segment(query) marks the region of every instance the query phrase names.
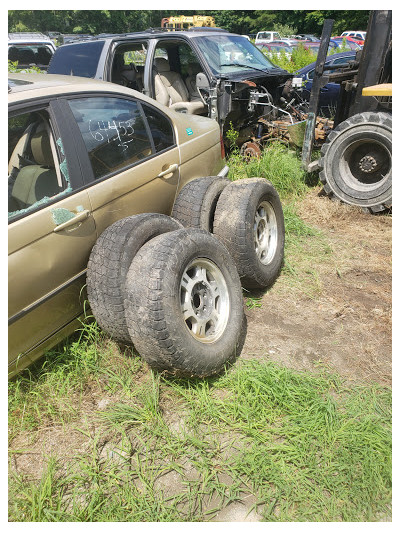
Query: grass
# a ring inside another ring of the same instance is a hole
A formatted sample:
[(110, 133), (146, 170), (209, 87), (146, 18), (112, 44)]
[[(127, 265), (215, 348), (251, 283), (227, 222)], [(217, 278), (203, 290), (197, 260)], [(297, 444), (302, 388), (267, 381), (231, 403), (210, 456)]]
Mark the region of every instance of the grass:
[[(113, 385), (110, 396), (108, 368), (118, 363), (119, 353), (106, 344), (100, 333), (93, 339), (93, 328), (82, 332), (80, 342), (94, 344), (98, 354), (95, 365), (89, 352), (87, 362), (64, 366), (64, 380), (74, 385), (70, 390), (70, 404), (82, 395), (83, 383), (97, 383), (98, 398), (109, 398), (106, 408), (89, 410), (86, 430), (78, 409), (66, 418), (59, 408), (58, 390), (64, 390), (63, 385), (56, 386), (47, 368), (50, 356), (27, 377), (20, 377), (10, 384), (11, 396), (30, 413), (37, 423), (30, 425), (10, 411), (10, 428), (13, 436), (40, 438), (40, 424), (53, 412), (52, 426), (66, 428), (56, 445), (44, 460), (43, 467), (30, 476), (16, 473), (14, 468), (10, 477), (10, 499), (9, 520), (14, 521), (206, 521), (215, 517), (220, 510), (235, 502), (243, 502), (244, 513), (256, 512), (259, 519), (269, 521), (374, 521), (387, 518), (390, 513), (391, 481), (391, 390), (373, 385), (346, 385), (340, 377), (321, 366), (312, 373), (294, 371), (271, 362), (240, 361), (223, 375), (205, 380), (183, 380), (155, 374), (132, 357), (132, 364), (121, 370), (121, 374), (130, 374), (136, 381), (136, 386), (128, 391), (122, 382)], [(51, 382), (58, 389), (44, 402), (31, 405), (29, 399), (42, 397)], [(70, 451), (69, 435), (80, 432), (81, 451)], [(76, 340), (63, 345), (72, 360), (76, 356)], [(25, 453), (11, 442), (11, 462)], [(91, 371), (84, 378), (79, 369), (91, 365)]]
[[(108, 339), (90, 319), (77, 333), (9, 383), (9, 437), (10, 443), (9, 520), (13, 522), (155, 522), (206, 521), (216, 519), (232, 504), (240, 505), (244, 518), (250, 513), (258, 519), (277, 522), (324, 521), (390, 521), (391, 483), (391, 394), (389, 389), (372, 384), (348, 384), (323, 366), (316, 365), (314, 372), (298, 372), (271, 362), (240, 360), (222, 375), (204, 380), (180, 380), (153, 373), (130, 348), (124, 350)], [(230, 159), (231, 177), (259, 176), (269, 179), (280, 193), (284, 211), (286, 228), (285, 263), (277, 285), (300, 291), (313, 298), (319, 293), (321, 283), (314, 264), (331, 259), (332, 250), (324, 235), (303, 221), (298, 214), (298, 206), (311, 186), (295, 153), (282, 145), (276, 145), (263, 152), (262, 158), (245, 164), (234, 152)], [(259, 295), (244, 293), (247, 309), (260, 308), (262, 300)]]

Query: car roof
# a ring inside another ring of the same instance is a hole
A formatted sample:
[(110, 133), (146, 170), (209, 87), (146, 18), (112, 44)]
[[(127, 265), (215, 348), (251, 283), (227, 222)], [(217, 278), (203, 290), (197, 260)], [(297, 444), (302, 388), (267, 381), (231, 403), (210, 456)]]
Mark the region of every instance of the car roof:
[(351, 36), (347, 35), (341, 35), (339, 36), (332, 36), (331, 39), (336, 40), (340, 40), (345, 39), (354, 40)]
[(19, 43), (32, 42), (52, 42), (50, 38), (46, 35), (38, 32), (14, 32), (12, 33), (8, 33), (8, 41), (10, 45), (12, 41), (15, 44)]
[(83, 39), (78, 39), (71, 43), (67, 43), (62, 46), (72, 46), (79, 43), (79, 44), (99, 40), (128, 40), (134, 38), (144, 38), (159, 37), (161, 36), (172, 39), (177, 36), (181, 37), (192, 38), (202, 36), (219, 35), (223, 33), (228, 33), (231, 35), (240, 35), (238, 34), (233, 34), (221, 28), (212, 27), (194, 27), (187, 30), (177, 31), (171, 31), (161, 28), (150, 28), (141, 32), (119, 33), (103, 33)]
[[(351, 50), (348, 51), (342, 52), (334, 54), (328, 56), (327, 55), (326, 62), (330, 62), (332, 60), (339, 58), (348, 56), (352, 56), (355, 57), (357, 51)], [(300, 74), (307, 72), (313, 68), (315, 67), (316, 63), (316, 61), (298, 70), (297, 73)]]
[(9, 103), (23, 101), (53, 95), (69, 94), (89, 92), (102, 92), (122, 94), (139, 97), (144, 101), (155, 104), (154, 100), (138, 92), (128, 88), (108, 82), (81, 77), (53, 74), (23, 73), (8, 73), (9, 99)]

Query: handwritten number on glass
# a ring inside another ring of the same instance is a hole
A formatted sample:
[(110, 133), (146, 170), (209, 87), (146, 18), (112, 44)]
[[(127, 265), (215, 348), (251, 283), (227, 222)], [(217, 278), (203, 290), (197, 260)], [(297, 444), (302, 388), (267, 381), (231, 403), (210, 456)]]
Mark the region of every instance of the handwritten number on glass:
[(96, 141), (101, 142), (107, 141), (107, 143), (116, 142), (124, 151), (128, 148), (128, 144), (133, 141), (134, 130), (131, 120), (125, 121), (120, 121), (110, 120), (106, 121), (100, 120), (89, 120), (89, 131), (91, 135)]

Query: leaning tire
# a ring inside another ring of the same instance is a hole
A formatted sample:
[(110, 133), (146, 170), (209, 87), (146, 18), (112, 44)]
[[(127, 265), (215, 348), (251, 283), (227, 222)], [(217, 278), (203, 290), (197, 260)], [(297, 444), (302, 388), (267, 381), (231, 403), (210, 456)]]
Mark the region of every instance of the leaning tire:
[(204, 377), (218, 372), (227, 364), (234, 361), (241, 351), (244, 337), (244, 313), (240, 281), (233, 261), (225, 247), (211, 234), (202, 230), (188, 228), (161, 235), (153, 239), (142, 247), (133, 260), (127, 276), (125, 306), (126, 320), (132, 341), (139, 354), (155, 369), (179, 375)]
[(365, 112), (353, 116), (341, 123), (336, 129), (331, 132), (321, 150), (321, 158), (319, 162), (322, 169), (319, 176), (325, 191), (330, 197), (335, 197), (348, 204), (355, 205), (365, 208), (372, 212), (378, 212), (392, 206), (392, 119), (389, 114), (381, 112)]
[(214, 176), (209, 177), (199, 178), (192, 181), (185, 185), (179, 193), (174, 204), (171, 216), (181, 222), (184, 227), (193, 227), (203, 229), (212, 233), (214, 215), (217, 202), (222, 191), (231, 182), (226, 178)]
[(284, 217), (279, 195), (270, 182), (262, 178), (250, 178), (233, 182), (223, 191), (217, 204), (214, 220), (214, 234), (225, 244), (235, 261), (243, 287), (252, 289), (268, 287), (273, 283), (279, 274), (283, 262), (285, 234)]
[(101, 328), (105, 330), (115, 341), (123, 343), (132, 343), (126, 324), (124, 305), (124, 296), (126, 275), (133, 259), (137, 252), (144, 244), (155, 236), (181, 228), (181, 224), (170, 217), (166, 215), (155, 213), (144, 213), (119, 220), (110, 226), (101, 234), (92, 250), (88, 263), (87, 278), (87, 286), (88, 298), (93, 314)]

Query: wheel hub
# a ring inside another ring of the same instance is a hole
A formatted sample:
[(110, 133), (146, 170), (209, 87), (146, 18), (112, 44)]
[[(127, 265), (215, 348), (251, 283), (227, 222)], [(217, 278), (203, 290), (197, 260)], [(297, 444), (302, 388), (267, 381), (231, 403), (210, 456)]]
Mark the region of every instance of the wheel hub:
[(368, 140), (351, 142), (344, 151), (339, 163), (340, 174), (343, 178), (345, 185), (349, 187), (353, 190), (357, 189), (362, 191), (382, 183), (390, 171), (391, 167), (391, 153), (384, 143), (379, 140), (373, 139)]
[(180, 296), (182, 316), (190, 332), (195, 338), (201, 342), (206, 343), (214, 342), (222, 336), (228, 321), (230, 310), (229, 294), (225, 279), (221, 271), (216, 264), (205, 258), (200, 258), (193, 261), (185, 270), (182, 276), (180, 288)]
[(362, 172), (369, 173), (373, 172), (377, 169), (378, 163), (376, 159), (372, 156), (371, 155), (367, 155), (363, 157), (362, 157), (359, 162), (359, 167)]
[(211, 288), (209, 284), (202, 282), (200, 282), (195, 284), (192, 290), (191, 299), (191, 303), (194, 311), (197, 317), (204, 319), (208, 318), (211, 314), (214, 307), (214, 298), (212, 294)]
[(277, 245), (277, 225), (275, 213), (270, 202), (262, 202), (258, 207), (255, 214), (254, 227), (254, 239), (255, 251), (261, 263), (268, 264), (272, 259), (274, 257)]

